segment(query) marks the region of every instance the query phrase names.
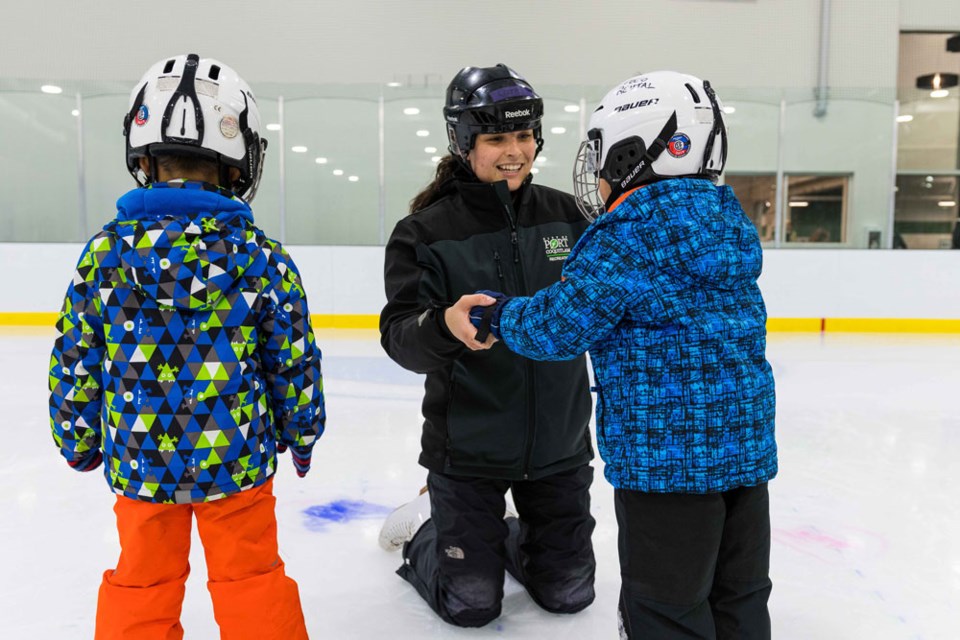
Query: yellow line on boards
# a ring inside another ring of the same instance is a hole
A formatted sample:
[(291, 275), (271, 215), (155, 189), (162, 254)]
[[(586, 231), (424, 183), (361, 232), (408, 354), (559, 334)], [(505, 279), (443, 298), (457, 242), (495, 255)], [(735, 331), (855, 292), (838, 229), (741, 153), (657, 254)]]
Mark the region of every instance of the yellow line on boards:
[(767, 323), (767, 328), (768, 332), (821, 332), (823, 324), (821, 318), (768, 318)]
[[(311, 318), (314, 328), (372, 329), (378, 329), (379, 316), (372, 314), (312, 314)], [(58, 317), (58, 313), (42, 312), (0, 312), (0, 326), (55, 327)]]
[(311, 314), (311, 320), (314, 328), (355, 329), (379, 329), (379, 316), (371, 314)]
[[(878, 318), (768, 318), (767, 329), (770, 333), (791, 332), (864, 333), (960, 333), (960, 319), (900, 319)], [(376, 314), (312, 314), (311, 319), (315, 329), (377, 329), (379, 320)], [(58, 317), (58, 313), (40, 312), (0, 312), (0, 326), (17, 327), (54, 327)]]
[(54, 327), (58, 318), (58, 313), (40, 312), (0, 312), (0, 326), (45, 326)]
[(826, 318), (824, 330), (829, 333), (960, 333), (960, 319), (892, 319), (856, 318)]

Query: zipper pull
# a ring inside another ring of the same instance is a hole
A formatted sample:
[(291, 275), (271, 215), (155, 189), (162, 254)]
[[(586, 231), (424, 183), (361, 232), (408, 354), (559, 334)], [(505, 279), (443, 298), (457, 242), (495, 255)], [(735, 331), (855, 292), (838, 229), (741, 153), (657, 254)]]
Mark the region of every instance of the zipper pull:
[(517, 264), (520, 262), (520, 258), (519, 251), (517, 231), (515, 229), (511, 231), (511, 241), (513, 248), (513, 255), (514, 263)]
[(502, 283), (504, 279), (504, 275), (502, 270), (502, 266), (500, 254), (499, 254), (498, 250), (494, 250), (494, 255), (497, 273), (498, 277)]

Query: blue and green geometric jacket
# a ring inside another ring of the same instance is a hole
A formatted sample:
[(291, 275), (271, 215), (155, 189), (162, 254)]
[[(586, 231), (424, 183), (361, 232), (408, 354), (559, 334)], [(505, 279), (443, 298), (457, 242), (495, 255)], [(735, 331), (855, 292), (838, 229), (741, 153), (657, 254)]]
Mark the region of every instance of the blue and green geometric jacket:
[(173, 182), (132, 190), (118, 200), (118, 216), (89, 241), (80, 259), (57, 323), (59, 334), (53, 350), (49, 376), (51, 428), (62, 455), (77, 469), (103, 454), (106, 479), (116, 494), (156, 503), (191, 503), (215, 500), (260, 485), (276, 471), (276, 442), (301, 448), (307, 457), (324, 428), (325, 415), (320, 353), (314, 339), (304, 292), (294, 263), (280, 245), (254, 226), (250, 206), (225, 191), (200, 182)]
[(562, 281), (529, 297), (509, 299), (503, 306), (499, 329), (504, 343), (515, 352), (537, 360), (563, 360), (589, 350), (596, 381), (596, 423), (598, 443), (608, 481), (616, 488), (659, 493), (710, 493), (759, 484), (777, 475), (774, 377), (765, 356), (766, 312), (757, 281), (763, 263), (758, 235), (730, 188), (694, 178), (659, 181), (634, 191), (593, 223), (579, 240), (565, 264)]

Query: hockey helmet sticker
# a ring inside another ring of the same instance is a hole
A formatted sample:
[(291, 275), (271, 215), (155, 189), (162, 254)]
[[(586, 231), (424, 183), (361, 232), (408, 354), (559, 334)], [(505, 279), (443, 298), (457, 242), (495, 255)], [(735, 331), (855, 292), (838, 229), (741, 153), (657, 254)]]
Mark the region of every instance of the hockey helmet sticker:
[(236, 117), (230, 115), (226, 115), (220, 120), (219, 127), (221, 134), (228, 139), (233, 139), (239, 134), (239, 124)]
[(674, 157), (679, 158), (685, 157), (690, 150), (691, 140), (685, 133), (676, 133), (669, 141), (667, 147), (668, 152)]
[(145, 125), (149, 119), (149, 108), (145, 105), (141, 105), (137, 112), (133, 122), (138, 126), (141, 127)]

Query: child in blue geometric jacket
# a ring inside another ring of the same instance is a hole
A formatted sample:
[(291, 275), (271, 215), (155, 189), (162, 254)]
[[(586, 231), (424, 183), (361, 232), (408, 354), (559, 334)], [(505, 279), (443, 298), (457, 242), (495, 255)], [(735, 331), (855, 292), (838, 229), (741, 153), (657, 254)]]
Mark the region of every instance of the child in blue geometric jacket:
[(104, 477), (117, 495), (115, 507), (121, 550), (116, 570), (105, 571), (98, 598), (96, 638), (181, 639), (180, 611), (187, 577), (191, 524), (195, 515), (206, 558), (214, 613), (223, 637), (307, 638), (296, 582), (286, 576), (278, 551), (272, 488), (278, 453), (289, 447), (297, 474), (303, 477), (310, 468), (312, 449), (326, 424), (319, 351), (315, 343), (304, 292), (296, 267), (284, 249), (254, 225), (250, 204), (259, 182), (266, 142), (259, 137), (260, 115), (250, 87), (227, 65), (192, 54), (163, 59), (151, 68), (133, 90), (124, 128), (128, 169), (140, 186), (119, 199), (117, 216), (87, 243), (66, 296), (50, 365), (50, 412), (53, 438), (71, 467), (84, 472), (98, 468), (105, 459)]
[(506, 298), (494, 292), (470, 313), (481, 342), (488, 328), (510, 350), (537, 360), (562, 360), (589, 351), (595, 374), (597, 440), (608, 480), (614, 486), (622, 583), (618, 615), (623, 638), (770, 638), (768, 610), (770, 529), (767, 483), (777, 473), (774, 378), (765, 356), (765, 308), (757, 282), (761, 269), (761, 249), (757, 233), (729, 187), (715, 185), (726, 161), (727, 143), (721, 105), (709, 83), (676, 72), (655, 72), (631, 78), (611, 90), (594, 112), (575, 167), (575, 191), (584, 213), (592, 222), (565, 262), (562, 281), (529, 297)]

